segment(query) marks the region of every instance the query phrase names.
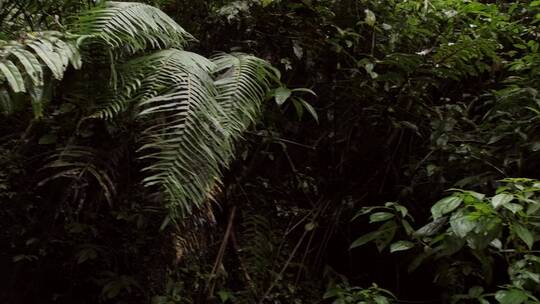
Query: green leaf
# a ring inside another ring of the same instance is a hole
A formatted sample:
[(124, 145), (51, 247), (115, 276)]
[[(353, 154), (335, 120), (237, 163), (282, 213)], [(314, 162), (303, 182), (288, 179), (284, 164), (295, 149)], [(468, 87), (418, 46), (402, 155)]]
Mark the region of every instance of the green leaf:
[(402, 225), (405, 230), (405, 231), (409, 236), (414, 234), (415, 232), (411, 225), (410, 224), (407, 220), (402, 220)]
[(13, 62), (9, 61), (0, 62), (0, 72), (2, 72), (14, 93), (18, 93), (21, 92), (25, 92), (24, 80), (20, 72)]
[(391, 244), (390, 248), (390, 252), (395, 252), (402, 251), (410, 249), (414, 247), (414, 243), (413, 243), (409, 241), (399, 241), (392, 244)]
[(38, 56), (49, 68), (57, 80), (62, 80), (63, 76), (64, 69), (59, 55), (53, 51), (52, 46), (42, 41), (37, 41), (37, 40), (28, 44), (29, 48), (30, 46)]
[(389, 221), (385, 223), (376, 231), (380, 232), (376, 240), (375, 238), (375, 243), (377, 248), (379, 252), (382, 252), (392, 241), (395, 235), (397, 228), (396, 222), (394, 221)]
[(451, 219), (450, 220), (450, 225), (454, 233), (458, 236), (462, 238), (464, 237), (476, 227), (477, 223), (476, 221), (470, 219), (470, 217), (464, 212), (460, 211), (452, 215)]
[(512, 289), (508, 290), (501, 290), (497, 292), (496, 291), (495, 298), (499, 303), (504, 304), (520, 304), (526, 301), (528, 297), (526, 293), (524, 291), (516, 289)]
[(522, 210), (523, 210), (523, 206), (518, 204), (512, 203), (507, 203), (503, 205), (503, 207), (509, 210), (514, 214)]
[(26, 73), (31, 79), (34, 85), (39, 86), (43, 85), (43, 73), (41, 65), (35, 55), (28, 51), (24, 49), (15, 49), (11, 51), (11, 54), (18, 58), (21, 63), (24, 67), (26, 71)]
[(293, 92), (305, 92), (315, 96), (317, 96), (317, 95), (313, 90), (306, 88), (297, 88), (290, 90)]
[(530, 230), (528, 229), (524, 226), (516, 223), (512, 225), (512, 231), (527, 245), (529, 249), (533, 249), (532, 248), (534, 241), (534, 237)]
[(449, 196), (451, 197), (447, 197), (440, 200), (432, 206), (431, 211), (432, 215), (435, 220), (450, 212), (454, 211), (457, 207), (459, 207), (463, 200), (462, 198), (455, 196)]
[(302, 103), (296, 98), (293, 98), (292, 101), (293, 105), (295, 109), (299, 120), (301, 120), (303, 116), (304, 111), (304, 107)]
[(387, 212), (377, 212), (370, 215), (370, 223), (372, 223), (384, 221), (394, 217), (394, 214)]
[(492, 206), (496, 209), (508, 203), (513, 200), (514, 196), (512, 194), (504, 193), (500, 193), (491, 198), (491, 202)]
[(367, 243), (372, 241), (378, 237), (380, 233), (378, 232), (380, 231), (374, 231), (363, 235), (357, 239), (351, 244), (349, 249), (353, 249), (354, 248), (359, 247)]
[(319, 121), (317, 113), (313, 107), (303, 99), (299, 98), (298, 99), (302, 104), (304, 107), (311, 115), (318, 123)]
[(375, 295), (373, 300), (374, 300), (376, 304), (389, 304), (389, 302), (387, 298), (383, 296), (379, 295)]
[(275, 88), (274, 94), (276, 103), (279, 105), (282, 105), (290, 96), (292, 91), (289, 89), (285, 87), (280, 87), (276, 89)]

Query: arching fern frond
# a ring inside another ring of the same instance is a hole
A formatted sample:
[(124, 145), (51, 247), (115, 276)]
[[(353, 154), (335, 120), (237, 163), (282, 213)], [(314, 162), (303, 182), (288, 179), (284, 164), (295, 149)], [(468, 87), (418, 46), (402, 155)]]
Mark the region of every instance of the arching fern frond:
[[(151, 174), (143, 180), (146, 186), (160, 185), (169, 199), (174, 215), (190, 215), (192, 208), (197, 208), (210, 199), (209, 194), (220, 182), (221, 170), (227, 167), (234, 154), (234, 144), (260, 111), (260, 105), (266, 95), (270, 79), (276, 76), (268, 63), (258, 58), (242, 54), (227, 55), (223, 54), (216, 57), (212, 63), (197, 55), (179, 51), (171, 51), (167, 63), (158, 75), (152, 77), (152, 82), (169, 88), (163, 93), (139, 103), (139, 117), (148, 117), (149, 127), (144, 131), (146, 144), (140, 150), (147, 153), (142, 159), (150, 159), (154, 162), (144, 170)], [(218, 81), (212, 80), (211, 72), (221, 74)]]
[(3, 97), (2, 109), (4, 113), (8, 114), (13, 107), (8, 88), (10, 89), (11, 93), (29, 93), (31, 97), (35, 116), (40, 118), (42, 105), (42, 94), (44, 82), (44, 75), (50, 73), (56, 80), (61, 80), (67, 68), (70, 64), (77, 69), (81, 67), (81, 59), (78, 50), (72, 41), (67, 38), (65, 34), (52, 31), (43, 32), (28, 34), (20, 41), (0, 41), (0, 86), (0, 90)]
[[(193, 53), (172, 49), (158, 52), (129, 61), (119, 68), (119, 94), (93, 116), (110, 119), (130, 109), (133, 116), (144, 128), (139, 152), (141, 159), (150, 162), (143, 170), (147, 174), (142, 183), (148, 187), (158, 186), (164, 193), (173, 216), (181, 216), (190, 214), (193, 208), (197, 208), (209, 200), (209, 193), (219, 185), (222, 169), (227, 167), (234, 153), (234, 144), (241, 134), (257, 116), (271, 79), (276, 76), (268, 63), (253, 56), (238, 54), (231, 55), (221, 54), (212, 61)], [(214, 80), (217, 73), (219, 80)]]
[(226, 165), (226, 159), (231, 152), (223, 148), (221, 143), (227, 136), (216, 118), (224, 115), (215, 98), (216, 94), (209, 72), (213, 66), (211, 62), (195, 54), (177, 50), (167, 50), (136, 60), (136, 64), (143, 67), (154, 67), (154, 72), (147, 75), (141, 82), (140, 88), (133, 94), (133, 99), (137, 101), (135, 112), (137, 118), (144, 127), (140, 159), (149, 160), (150, 164), (144, 170), (148, 175), (142, 182), (149, 187), (158, 185), (165, 194), (174, 216), (190, 214), (193, 207), (197, 207), (208, 200), (208, 194), (219, 178), (221, 166)]
[(207, 59), (195, 53), (173, 49), (169, 49), (156, 52), (149, 55), (133, 59), (121, 65), (118, 69), (118, 89), (110, 100), (101, 105), (99, 110), (94, 113), (92, 117), (104, 119), (111, 119), (124, 112), (129, 108), (135, 106), (141, 101), (149, 99), (159, 95), (162, 92), (170, 87), (174, 87), (179, 78), (175, 75), (179, 72), (178, 68), (186, 69), (195, 74), (209, 84), (212, 84), (211, 72), (215, 69), (215, 65)]
[[(40, 186), (60, 178), (66, 178), (71, 180), (77, 185), (82, 186), (72, 187), (71, 191), (78, 191), (78, 188), (87, 186), (91, 183), (96, 184), (102, 192), (106, 201), (110, 204), (112, 204), (116, 189), (112, 177), (113, 170), (109, 166), (107, 159), (103, 154), (87, 146), (78, 146), (68, 145), (50, 157), (48, 163), (41, 169), (50, 171), (50, 175), (39, 183)], [(74, 196), (78, 196), (75, 192)]]
[(115, 2), (111, 1), (80, 14), (73, 23), (73, 29), (74, 33), (99, 42), (103, 42), (114, 49), (118, 49), (122, 48), (132, 54), (142, 50), (152, 49), (182, 48), (188, 41), (193, 40), (192, 36), (173, 20), (163, 12), (156, 8), (142, 3), (128, 2)]
[(279, 72), (274, 69), (269, 63), (259, 58), (249, 55), (239, 53), (233, 54), (229, 54), (221, 53), (211, 59), (217, 65), (216, 72), (218, 75), (214, 84), (218, 91), (218, 102), (223, 109), (226, 115), (223, 122), (227, 129), (237, 135), (245, 130), (250, 123), (255, 122), (260, 110), (260, 106), (266, 95), (270, 82), (279, 78)]

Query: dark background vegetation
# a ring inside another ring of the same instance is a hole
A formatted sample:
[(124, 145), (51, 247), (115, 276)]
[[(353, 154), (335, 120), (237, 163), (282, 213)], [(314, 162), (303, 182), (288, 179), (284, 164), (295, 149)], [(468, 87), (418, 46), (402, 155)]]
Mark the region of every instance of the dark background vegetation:
[[(359, 208), (398, 200), (418, 220), (412, 226), (419, 229), (429, 216), (432, 203), (444, 196), (447, 188), (461, 188), (491, 194), (503, 177), (539, 178), (540, 123), (538, 94), (540, 70), (538, 47), (540, 6), (532, 1), (400, 1), (396, 0), (210, 1), (147, 1), (160, 8), (198, 39), (188, 48), (207, 57), (218, 51), (251, 53), (272, 63), (282, 74), (282, 81), (290, 88), (309, 88), (318, 95), (294, 92), (317, 110), (317, 119), (290, 98), (280, 107), (269, 97), (259, 123), (246, 132), (231, 166), (224, 174), (224, 183), (208, 210), (199, 210), (182, 224), (159, 229), (167, 211), (157, 199), (148, 198), (137, 182), (136, 162), (131, 155), (115, 156), (135, 139), (128, 126), (119, 127), (122, 143), (100, 131), (107, 126), (96, 124), (88, 140), (113, 163), (118, 190), (112, 206), (95, 198), (100, 185), (71, 183), (61, 179), (44, 187), (37, 186), (47, 172), (42, 171), (44, 156), (53, 149), (42, 137), (57, 129), (56, 142), (68, 141), (69, 134), (62, 134), (62, 129), (77, 124), (54, 103), (44, 119), (27, 126), (31, 114), (2, 116), (0, 156), (0, 299), (5, 303), (273, 303), (332, 303), (322, 298), (329, 286), (368, 287), (373, 283), (394, 293), (398, 299), (420, 303), (438, 303), (449, 301), (449, 295), (467, 293), (474, 284), (461, 277), (433, 282), (441, 270), (427, 263), (409, 274), (406, 267), (418, 252), (380, 253), (372, 245), (349, 250), (350, 243), (373, 228), (364, 221), (350, 221)], [(495, 280), (483, 286), (490, 293), (507, 279), (506, 267), (495, 268)], [(68, 15), (77, 5), (68, 2), (51, 8), (53, 14)], [(68, 187), (79, 187), (87, 196), (75, 202), (69, 199)], [(69, 74), (52, 94), (62, 97), (62, 88), (70, 80)]]

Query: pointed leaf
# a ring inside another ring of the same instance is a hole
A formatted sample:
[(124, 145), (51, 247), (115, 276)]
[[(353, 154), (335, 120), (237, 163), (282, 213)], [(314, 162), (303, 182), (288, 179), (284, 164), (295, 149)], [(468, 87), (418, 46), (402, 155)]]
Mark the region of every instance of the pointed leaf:
[(495, 298), (499, 303), (504, 304), (520, 304), (526, 301), (528, 297), (526, 293), (524, 291), (516, 289), (512, 289), (508, 290), (501, 290), (497, 292), (496, 291)]
[(432, 206), (431, 211), (432, 215), (435, 220), (439, 218), (448, 213), (453, 211), (461, 205), (462, 201), (463, 201), (461, 197), (453, 196), (449, 196), (451, 197), (447, 197), (440, 200)]
[(512, 225), (512, 231), (527, 245), (529, 249), (533, 249), (532, 248), (534, 241), (534, 237), (530, 230), (528, 229), (524, 226), (516, 223), (517, 224)]
[(514, 214), (522, 210), (523, 210), (523, 206), (515, 203), (506, 203), (502, 206), (505, 208), (509, 210)]
[(460, 211), (452, 215), (451, 219), (450, 220), (450, 225), (454, 233), (459, 237), (463, 238), (476, 227), (477, 223), (476, 221), (470, 219), (468, 215), (469, 214)]
[(43, 85), (42, 69), (41, 65), (35, 55), (28, 51), (23, 49), (15, 49), (11, 51), (11, 54), (18, 58), (18, 59), (24, 67), (26, 71), (26, 74), (30, 77), (32, 81), (35, 86), (39, 86)]
[(276, 89), (274, 93), (276, 103), (279, 105), (282, 105), (290, 96), (292, 91), (289, 89), (284, 87), (280, 87)]
[(304, 107), (311, 115), (317, 122), (319, 121), (318, 116), (315, 109), (308, 103), (304, 100), (303, 99), (299, 99), (301, 103), (302, 103)]
[(409, 241), (399, 241), (392, 244), (391, 244), (390, 248), (390, 252), (395, 252), (402, 251), (410, 249), (414, 247), (414, 243), (413, 243)]
[(504, 193), (500, 193), (491, 198), (491, 202), (492, 206), (496, 209), (508, 203), (514, 199), (512, 198), (514, 198), (512, 194)]
[(394, 215), (393, 213), (385, 212), (377, 212), (370, 215), (370, 223), (372, 223), (384, 221), (394, 217)]
[(8, 60), (0, 63), (0, 72), (2, 72), (13, 91), (13, 92), (17, 93), (21, 92), (25, 92), (24, 80), (20, 72), (13, 62)]
[(362, 246), (363, 245), (376, 239), (379, 235), (379, 231), (374, 231), (363, 235), (357, 239), (351, 244), (349, 249), (351, 249)]

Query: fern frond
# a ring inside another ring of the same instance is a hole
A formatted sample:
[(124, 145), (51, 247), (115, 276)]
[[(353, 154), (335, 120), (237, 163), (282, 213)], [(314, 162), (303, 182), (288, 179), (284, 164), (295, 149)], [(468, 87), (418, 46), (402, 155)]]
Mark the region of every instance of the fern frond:
[[(154, 163), (144, 169), (151, 174), (144, 181), (147, 186), (161, 185), (169, 198), (173, 212), (180, 211), (175, 215), (186, 215), (209, 199), (209, 194), (220, 182), (221, 170), (227, 167), (234, 153), (234, 143), (257, 115), (260, 110), (260, 105), (266, 95), (269, 82), (274, 72), (265, 61), (252, 56), (237, 54), (232, 55), (222, 54), (214, 58), (215, 66), (199, 57), (185, 56), (190, 53), (175, 51), (181, 56), (172, 64), (168, 64), (164, 70), (167, 75), (177, 75), (173, 82), (176, 87), (165, 93), (140, 103), (139, 107), (143, 108), (139, 115), (153, 117), (151, 125), (145, 130), (147, 144), (140, 149), (151, 153), (142, 157), (152, 159)], [(212, 72), (222, 74), (219, 80), (213, 82), (207, 73)], [(163, 84), (163, 78), (158, 76), (152, 80)], [(175, 66), (180, 69), (174, 73)]]
[[(93, 116), (109, 119), (130, 109), (137, 121), (144, 126), (140, 158), (151, 163), (143, 170), (147, 175), (143, 181), (146, 187), (160, 187), (168, 199), (173, 216), (187, 215), (210, 199), (209, 194), (219, 185), (222, 169), (227, 167), (234, 153), (234, 143), (249, 124), (257, 116), (271, 78), (276, 76), (268, 63), (255, 57), (239, 54), (231, 55), (221, 54), (212, 61), (190, 52), (170, 49), (132, 60), (119, 68), (119, 94)], [(218, 81), (213, 78), (214, 74), (220, 74)]]
[(103, 42), (109, 46), (115, 49), (123, 48), (132, 54), (142, 50), (151, 49), (182, 48), (188, 41), (193, 40), (192, 36), (173, 20), (163, 12), (156, 8), (142, 3), (128, 2), (115, 2), (111, 1), (80, 14), (73, 23), (72, 29), (75, 33), (84, 37)]
[(40, 186), (59, 178), (68, 178), (78, 183), (90, 181), (94, 181), (103, 192), (105, 199), (111, 205), (116, 191), (115, 185), (111, 177), (113, 170), (109, 168), (108, 163), (105, 157), (90, 147), (82, 146), (75, 146), (69, 145), (62, 149), (49, 158), (48, 163), (41, 169), (51, 171), (48, 177), (42, 180), (39, 184)]
[(197, 207), (209, 199), (207, 195), (214, 186), (220, 175), (220, 168), (226, 164), (227, 155), (232, 152), (222, 148), (221, 143), (226, 136), (216, 118), (223, 115), (221, 110), (215, 99), (216, 92), (209, 74), (212, 64), (205, 59), (192, 53), (175, 50), (166, 50), (150, 56), (150, 62), (162, 57), (161, 63), (156, 71), (141, 82), (141, 87), (134, 96), (137, 101), (136, 115), (146, 127), (143, 133), (143, 145), (139, 151), (144, 154), (140, 157), (152, 162), (144, 170), (148, 175), (142, 182), (147, 186), (159, 185), (169, 199), (169, 205), (176, 216), (190, 214), (193, 207)]
[(221, 53), (211, 59), (216, 65), (217, 80), (214, 83), (218, 91), (218, 101), (225, 113), (223, 124), (231, 133), (238, 135), (246, 129), (249, 124), (255, 122), (260, 110), (260, 106), (266, 95), (270, 82), (279, 77), (278, 72), (267, 62), (259, 58), (249, 55), (239, 53), (233, 54), (229, 54)]
[(197, 54), (185, 51), (181, 51), (176, 49), (169, 49), (156, 52), (149, 55), (133, 59), (125, 63), (118, 68), (118, 89), (110, 100), (101, 105), (100, 109), (91, 116), (103, 119), (112, 119), (118, 115), (128, 110), (132, 106), (136, 106), (138, 102), (152, 98), (158, 95), (176, 84), (176, 81), (181, 81), (177, 74), (180, 66), (181, 71), (189, 70), (189, 73), (195, 73), (202, 79), (210, 84), (212, 81), (210, 74), (215, 68), (215, 65), (207, 59)]
[[(274, 265), (282, 263), (281, 258), (276, 252), (280, 239), (273, 229), (271, 224), (266, 215), (258, 214), (252, 211), (246, 211), (243, 216), (244, 220), (242, 224), (241, 236), (244, 241), (242, 245), (242, 255), (244, 259), (246, 270), (253, 277), (255, 282), (268, 282), (273, 277), (272, 269)], [(253, 286), (262, 293), (264, 286)]]
[[(21, 41), (0, 41), (0, 83), (6, 83), (13, 93), (30, 93), (34, 107), (35, 117), (41, 117), (41, 104), (41, 94), (44, 83), (44, 73), (50, 72), (56, 80), (61, 80), (67, 68), (70, 64), (77, 69), (81, 67), (81, 60), (79, 52), (73, 42), (68, 39), (65, 35), (59, 32), (49, 31), (29, 34)], [(3, 96), (4, 105), (0, 105), (4, 113), (10, 113), (10, 108), (13, 108), (12, 102), (13, 102), (5, 88), (0, 87)]]

